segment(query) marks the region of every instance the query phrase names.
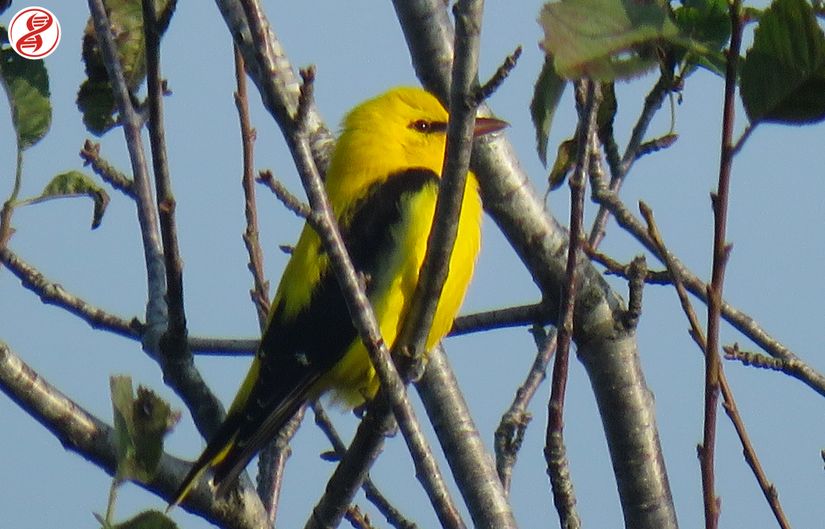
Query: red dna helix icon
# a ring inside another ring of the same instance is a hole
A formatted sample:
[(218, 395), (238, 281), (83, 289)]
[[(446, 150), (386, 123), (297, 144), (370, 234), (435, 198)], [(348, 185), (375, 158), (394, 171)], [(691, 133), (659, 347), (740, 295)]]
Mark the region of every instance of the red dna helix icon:
[(29, 55), (36, 54), (43, 44), (43, 39), (40, 34), (49, 29), (52, 25), (54, 20), (52, 15), (45, 11), (38, 10), (31, 15), (26, 22), (26, 28), (30, 31), (18, 39), (15, 46), (17, 52), (23, 55)]

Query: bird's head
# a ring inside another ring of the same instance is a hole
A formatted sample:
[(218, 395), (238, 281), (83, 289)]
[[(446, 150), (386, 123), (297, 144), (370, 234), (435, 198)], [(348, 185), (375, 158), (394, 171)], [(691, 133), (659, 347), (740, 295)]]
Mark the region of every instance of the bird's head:
[[(368, 185), (397, 171), (414, 167), (430, 169), (437, 174), (441, 173), (446, 143), (448, 113), (434, 96), (420, 88), (398, 87), (388, 91), (355, 107), (344, 119), (342, 131), (329, 170), (327, 184), (333, 186), (343, 185), (344, 187)], [(476, 136), (496, 131), (506, 126), (505, 122), (489, 118), (478, 118), (476, 122)]]

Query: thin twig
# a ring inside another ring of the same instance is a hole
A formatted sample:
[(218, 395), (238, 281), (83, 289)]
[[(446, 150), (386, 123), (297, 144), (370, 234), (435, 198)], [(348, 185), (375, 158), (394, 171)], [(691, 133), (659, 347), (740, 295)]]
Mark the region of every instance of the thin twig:
[(575, 508), (576, 499), (570, 475), (563, 435), (564, 424), (563, 416), (570, 346), (573, 334), (573, 319), (576, 296), (576, 269), (579, 250), (583, 236), (583, 214), (586, 176), (590, 163), (590, 157), (596, 155), (596, 118), (599, 102), (598, 87), (594, 81), (585, 80), (577, 82), (577, 90), (584, 92), (579, 128), (576, 167), (569, 180), (571, 195), (570, 234), (568, 245), (565, 278), (561, 299), (556, 352), (552, 377), (551, 394), (548, 404), (548, 420), (544, 451), (554, 502), (562, 528), (580, 527), (580, 521)]
[(303, 202), (296, 196), (289, 191), (279, 180), (275, 179), (271, 172), (272, 171), (261, 171), (257, 181), (267, 186), (285, 206), (289, 210), (299, 217), (306, 219), (312, 214), (310, 206)]
[[(742, 418), (736, 405), (732, 389), (727, 381), (724, 370), (720, 370), (720, 387), (724, 402), (723, 406), (735, 429), (742, 445), (746, 461), (751, 468), (764, 495), (777, 521), (782, 529), (790, 529), (790, 525), (779, 501), (778, 494), (774, 486), (768, 479), (748, 435)], [(655, 243), (662, 255), (666, 256), (666, 265), (673, 275), (675, 288), (681, 305), (690, 325), (690, 334), (702, 352), (706, 351), (707, 343), (698, 318), (691, 304), (679, 271), (672, 256), (668, 250), (658, 229), (651, 208), (641, 201), (640, 209), (647, 223), (648, 233)], [(731, 347), (731, 350), (726, 349), (726, 353), (730, 354), (739, 349)]]
[(189, 349), (195, 354), (210, 356), (252, 356), (257, 350), (259, 343), (259, 339), (232, 339), (199, 337), (189, 337)]
[(370, 520), (368, 515), (361, 512), (357, 505), (353, 505), (348, 508), (345, 514), (345, 518), (350, 522), (354, 529), (375, 529)]
[(132, 199), (136, 199), (132, 180), (107, 162), (100, 154), (100, 144), (90, 140), (86, 140), (79, 154), (84, 161), (84, 165), (89, 165), (96, 174), (103, 180)]
[(357, 491), (366, 480), (370, 469), (380, 454), (385, 438), (396, 433), (396, 424), (386, 398), (379, 399), (380, 391), (378, 396), (376, 396), (367, 408), (367, 412), (361, 421), (350, 445), (336, 467), (327, 484), (326, 491), (313, 509), (311, 516), (305, 525), (305, 529), (323, 529), (336, 526), (343, 517)]
[(764, 369), (779, 371), (789, 375), (795, 376), (800, 367), (797, 362), (790, 360), (784, 360), (757, 353), (740, 350), (737, 343), (730, 346), (724, 346), (725, 358), (729, 360), (736, 360), (744, 365)]
[(736, 142), (732, 150), (732, 155), (735, 156), (739, 153), (744, 146), (747, 140), (757, 127), (758, 123), (748, 123), (748, 124), (742, 134)]
[[(254, 142), (256, 138), (256, 132), (251, 124), (243, 56), (237, 46), (233, 45), (236, 82), (235, 102), (239, 117), (243, 156), (242, 185), (244, 196), (246, 227), (242, 237), (249, 256), (248, 268), (253, 275), (253, 286), (250, 290), (250, 296), (255, 308), (261, 330), (263, 331), (267, 321), (270, 303), (269, 298), (269, 283), (265, 278), (263, 263), (263, 254), (260, 246), (255, 189), (254, 162)], [(275, 527), (286, 462), (291, 454), (289, 443), (301, 424), (306, 407), (302, 406), (298, 412), (281, 428), (276, 436), (260, 452), (258, 465), (257, 490), (267, 512), (269, 525)]]
[[(234, 41), (243, 55), (245, 68), (258, 88), (264, 105), (273, 117), (285, 136), (293, 133), (295, 125), (293, 118), (298, 106), (298, 98), (301, 84), (292, 67), (280, 43), (272, 31), (263, 9), (262, 3), (257, 0), (215, 0), (232, 35)], [(333, 144), (333, 137), (324, 124), (314, 103), (310, 103), (308, 110), (307, 127), (312, 155), (320, 174), (325, 174)]]
[(644, 142), (639, 146), (636, 153), (637, 159), (641, 158), (648, 155), (671, 147), (678, 139), (678, 134), (672, 133)]
[[(629, 280), (631, 277), (631, 264), (624, 264), (614, 259), (609, 256), (594, 249), (586, 243), (582, 245), (582, 249), (588, 256), (593, 261), (600, 264), (605, 267), (605, 274), (617, 276)], [(646, 270), (644, 281), (647, 284), (660, 285), (669, 285), (673, 283), (671, 277), (667, 270)]]
[(255, 187), (254, 164), (254, 144), (256, 137), (256, 131), (252, 126), (249, 112), (246, 76), (243, 58), (237, 46), (233, 45), (236, 82), (235, 103), (238, 111), (243, 155), (242, 186), (244, 190), (246, 226), (243, 236), (243, 240), (249, 256), (249, 262), (248, 267), (253, 277), (253, 286), (249, 293), (256, 310), (260, 326), (262, 330), (266, 322), (269, 309), (269, 283), (266, 279), (263, 263), (263, 255), (260, 245)]
[(731, 173), (734, 154), (732, 141), (735, 117), (737, 71), (743, 28), (741, 16), (741, 0), (733, 0), (729, 5), (729, 16), (731, 20), (731, 37), (727, 58), (723, 110), (720, 165), (717, 191), (711, 195), (714, 217), (713, 255), (711, 284), (708, 290), (707, 341), (705, 352), (705, 388), (704, 431), (700, 457), (705, 513), (706, 529), (715, 529), (718, 525), (720, 500), (716, 497), (714, 467), (719, 386), (722, 369), (719, 351), (719, 330), (721, 322), (721, 310), (725, 270), (731, 246), (726, 241), (726, 231)]
[(508, 56), (502, 64), (496, 71), (492, 77), (479, 88), (476, 91), (475, 97), (476, 105), (479, 105), (488, 99), (501, 85), (515, 67), (522, 52), (522, 48), (519, 44), (512, 54)]
[[(527, 411), (528, 406), (546, 376), (547, 367), (556, 349), (557, 335), (554, 331), (550, 336), (544, 336), (539, 340), (537, 353), (533, 363), (524, 381), (519, 387), (511, 404), (507, 411), (503, 414), (494, 436), (494, 442), (496, 457), (496, 468), (505, 490), (509, 491), (512, 474), (527, 426), (532, 418)], [(534, 333), (541, 331), (544, 335), (542, 327), (538, 326)]]
[[(662, 74), (646, 97), (642, 111), (633, 129), (624, 153), (618, 165), (610, 163), (611, 178), (609, 188), (612, 192), (618, 192), (627, 174), (638, 157), (638, 152), (646, 133), (653, 118), (660, 108), (672, 85), (672, 78), (668, 75)], [(605, 233), (605, 229), (609, 216), (609, 210), (601, 204), (588, 236), (588, 243), (594, 248), (598, 247)], [(608, 157), (608, 161), (613, 161), (613, 157)]]
[(105, 330), (129, 338), (139, 340), (144, 332), (144, 325), (137, 317), (130, 320), (122, 318), (90, 304), (81, 298), (70, 293), (62, 285), (50, 281), (34, 267), (22, 259), (9, 248), (0, 249), (0, 260), (21, 282), (23, 286), (34, 293), (45, 303), (60, 307), (86, 321), (92, 328)]
[(641, 255), (634, 258), (628, 267), (628, 307), (624, 319), (624, 323), (627, 328), (636, 328), (642, 311), (642, 300), (643, 290), (647, 274), (647, 269), (645, 257)]
[(459, 316), (454, 320), (452, 328), (448, 336), (460, 336), (466, 334), (505, 328), (525, 326), (536, 324), (547, 324), (550, 320), (547, 314), (547, 307), (541, 303), (517, 306)]
[[(602, 180), (592, 180), (593, 200), (609, 209), (618, 224), (630, 234), (663, 263), (668, 259), (672, 259), (674, 268), (678, 270), (686, 289), (703, 302), (707, 303), (707, 293), (708, 285), (686, 267), (679, 259), (672, 255), (663, 256), (649, 235), (644, 225), (625, 205), (614, 192), (610, 191)], [(821, 395), (825, 397), (825, 377), (778, 340), (772, 336), (749, 315), (741, 311), (726, 301), (722, 300), (721, 311), (722, 317), (740, 332), (772, 356), (788, 361), (792, 361), (800, 368), (791, 374)]]
[[(396, 508), (388, 500), (380, 491), (368, 475), (363, 482), (362, 487), (367, 498), (382, 514), (390, 524), (397, 529), (417, 529), (416, 524), (409, 520)], [(326, 436), (330, 442), (338, 458), (343, 458), (347, 451), (347, 448), (335, 429), (329, 416), (318, 402), (313, 402), (312, 407), (315, 418), (315, 423)]]

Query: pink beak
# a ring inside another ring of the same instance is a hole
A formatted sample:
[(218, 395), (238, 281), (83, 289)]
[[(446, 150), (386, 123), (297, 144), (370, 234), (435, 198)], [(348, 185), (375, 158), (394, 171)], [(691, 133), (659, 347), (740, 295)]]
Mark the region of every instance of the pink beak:
[(479, 117), (475, 119), (474, 137), (478, 137), (484, 135), (502, 130), (509, 125), (507, 122), (495, 118), (483, 117)]

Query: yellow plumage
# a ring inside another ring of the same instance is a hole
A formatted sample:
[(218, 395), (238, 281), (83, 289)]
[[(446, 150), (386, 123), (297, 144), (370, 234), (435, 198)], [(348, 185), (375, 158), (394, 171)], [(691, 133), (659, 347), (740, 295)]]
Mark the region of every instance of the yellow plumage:
[[(432, 223), (446, 143), (447, 113), (435, 97), (417, 88), (396, 88), (353, 109), (345, 119), (326, 177), (326, 191), (354, 265), (366, 278), (366, 289), (386, 344), (393, 346), (418, 280)], [(174, 503), (182, 501), (203, 472), (211, 468), (218, 495), (226, 491), (253, 456), (275, 434), (303, 402), (331, 391), (333, 400), (352, 407), (375, 395), (379, 383), (363, 344), (357, 337), (325, 252), (315, 231), (306, 224), (279, 284), (260, 349), (222, 425), (182, 483)], [(475, 177), (469, 173), (449, 272), (426, 345), (428, 350), (446, 335), (466, 293), (480, 244), (481, 205)], [(476, 134), (500, 130), (505, 123), (494, 119), (478, 119)]]

